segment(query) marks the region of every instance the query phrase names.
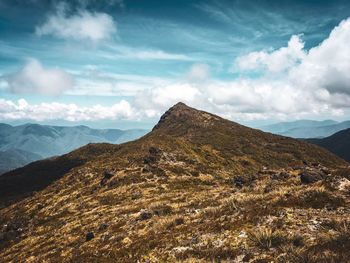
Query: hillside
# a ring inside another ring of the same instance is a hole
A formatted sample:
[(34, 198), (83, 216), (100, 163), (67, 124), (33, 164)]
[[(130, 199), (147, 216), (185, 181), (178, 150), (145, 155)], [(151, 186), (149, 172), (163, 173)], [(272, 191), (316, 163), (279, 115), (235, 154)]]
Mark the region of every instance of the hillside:
[(350, 129), (345, 129), (330, 136), (325, 138), (319, 139), (310, 139), (306, 141), (308, 141), (315, 144), (320, 146), (326, 149), (347, 161), (350, 162)]
[(349, 194), (346, 162), (319, 147), (292, 139), (255, 130), (179, 103), (167, 111), (149, 134), (135, 141), (119, 145), (101, 144), (91, 144), (63, 156), (34, 163), (0, 177), (0, 200), (3, 207), (0, 211), (0, 257), (6, 261), (99, 262), (186, 262), (232, 260), (250, 262), (305, 262), (317, 262), (326, 256), (341, 260), (350, 257), (347, 247), (350, 243), (348, 232)]
[(302, 121), (276, 123), (276, 124), (260, 127), (261, 130), (285, 136), (296, 138), (321, 138), (329, 136), (335, 133), (344, 129), (350, 128), (350, 121), (337, 122), (330, 120), (321, 121), (301, 120)]
[(0, 151), (3, 158), (0, 162), (1, 168), (3, 172), (17, 168), (36, 160), (64, 154), (89, 143), (98, 143), (102, 142), (115, 143), (121, 143), (139, 138), (147, 132), (143, 130), (95, 129), (92, 129), (86, 126), (76, 126), (72, 127), (58, 126), (53, 126), (34, 124), (28, 124), (17, 126), (12, 126), (5, 124), (0, 124)]

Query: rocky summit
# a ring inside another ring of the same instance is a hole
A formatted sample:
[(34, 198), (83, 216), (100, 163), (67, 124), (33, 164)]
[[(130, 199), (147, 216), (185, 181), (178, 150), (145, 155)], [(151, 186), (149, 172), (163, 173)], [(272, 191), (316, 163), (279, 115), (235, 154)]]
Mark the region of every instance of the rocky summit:
[(182, 103), (178, 103), (167, 111), (150, 133), (137, 140), (119, 145), (105, 144), (90, 144), (65, 155), (33, 163), (8, 173), (0, 177), (0, 261), (7, 262), (349, 262), (350, 254), (350, 169), (348, 163), (318, 146), (286, 137), (275, 135), (246, 127), (212, 114), (194, 109)]

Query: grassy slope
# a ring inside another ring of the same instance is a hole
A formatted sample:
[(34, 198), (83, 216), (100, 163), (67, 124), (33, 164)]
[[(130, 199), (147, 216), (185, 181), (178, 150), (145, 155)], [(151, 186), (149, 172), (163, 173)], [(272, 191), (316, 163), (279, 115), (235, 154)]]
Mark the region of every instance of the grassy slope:
[[(347, 227), (343, 228), (341, 222), (346, 222), (349, 212), (349, 192), (338, 189), (342, 175), (331, 169), (332, 176), (328, 179), (310, 186), (301, 185), (298, 176), (300, 169), (320, 169), (324, 166), (334, 168), (347, 165), (343, 161), (316, 146), (250, 129), (209, 114), (179, 105), (164, 117), (151, 133), (136, 141), (117, 146), (105, 144), (87, 146), (64, 157), (84, 161), (62, 174), (40, 192), (0, 211), (0, 225), (2, 229), (3, 239), (0, 257), (8, 261), (12, 260), (19, 261), (26, 259), (37, 261), (44, 260), (82, 262), (110, 262), (117, 260), (124, 262), (147, 261), (206, 261), (244, 257), (254, 259), (265, 258), (273, 260), (286, 254), (296, 258), (294, 262), (301, 262), (297, 256), (314, 258), (309, 262), (317, 262), (323, 252), (333, 248), (331, 256), (341, 258), (349, 255), (339, 244), (349, 245)], [(302, 161), (322, 163), (321, 168), (311, 168)], [(243, 187), (239, 188), (232, 183), (240, 176), (244, 179)], [(96, 237), (86, 243), (85, 234), (92, 231)], [(289, 176), (283, 179), (279, 174), (282, 170), (288, 172)], [(105, 171), (110, 171), (114, 176), (105, 180)], [(30, 176), (25, 169), (16, 173)], [(323, 245), (319, 252), (314, 248)], [(155, 154), (152, 146), (158, 149)], [(34, 169), (30, 173), (39, 173)]]

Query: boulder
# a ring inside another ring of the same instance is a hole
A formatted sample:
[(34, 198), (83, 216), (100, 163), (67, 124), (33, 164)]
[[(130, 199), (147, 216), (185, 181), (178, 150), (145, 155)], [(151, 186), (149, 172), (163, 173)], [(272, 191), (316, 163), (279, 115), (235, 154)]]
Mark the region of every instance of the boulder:
[(314, 183), (323, 179), (324, 177), (323, 173), (315, 171), (304, 171), (298, 175), (300, 175), (300, 180), (302, 184), (310, 184)]
[(88, 232), (86, 235), (86, 241), (90, 241), (91, 240), (95, 237), (93, 232)]

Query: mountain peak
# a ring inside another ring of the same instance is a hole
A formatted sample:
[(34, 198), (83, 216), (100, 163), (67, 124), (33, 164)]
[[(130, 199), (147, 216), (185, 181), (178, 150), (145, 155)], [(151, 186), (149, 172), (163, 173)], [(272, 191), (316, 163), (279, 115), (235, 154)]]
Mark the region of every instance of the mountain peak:
[(186, 126), (186, 124), (193, 126), (193, 125), (200, 126), (207, 125), (210, 120), (219, 119), (219, 117), (214, 115), (188, 106), (184, 102), (179, 102), (168, 109), (161, 117), (159, 121), (153, 129), (154, 131), (162, 127), (166, 127), (168, 128), (177, 125)]

